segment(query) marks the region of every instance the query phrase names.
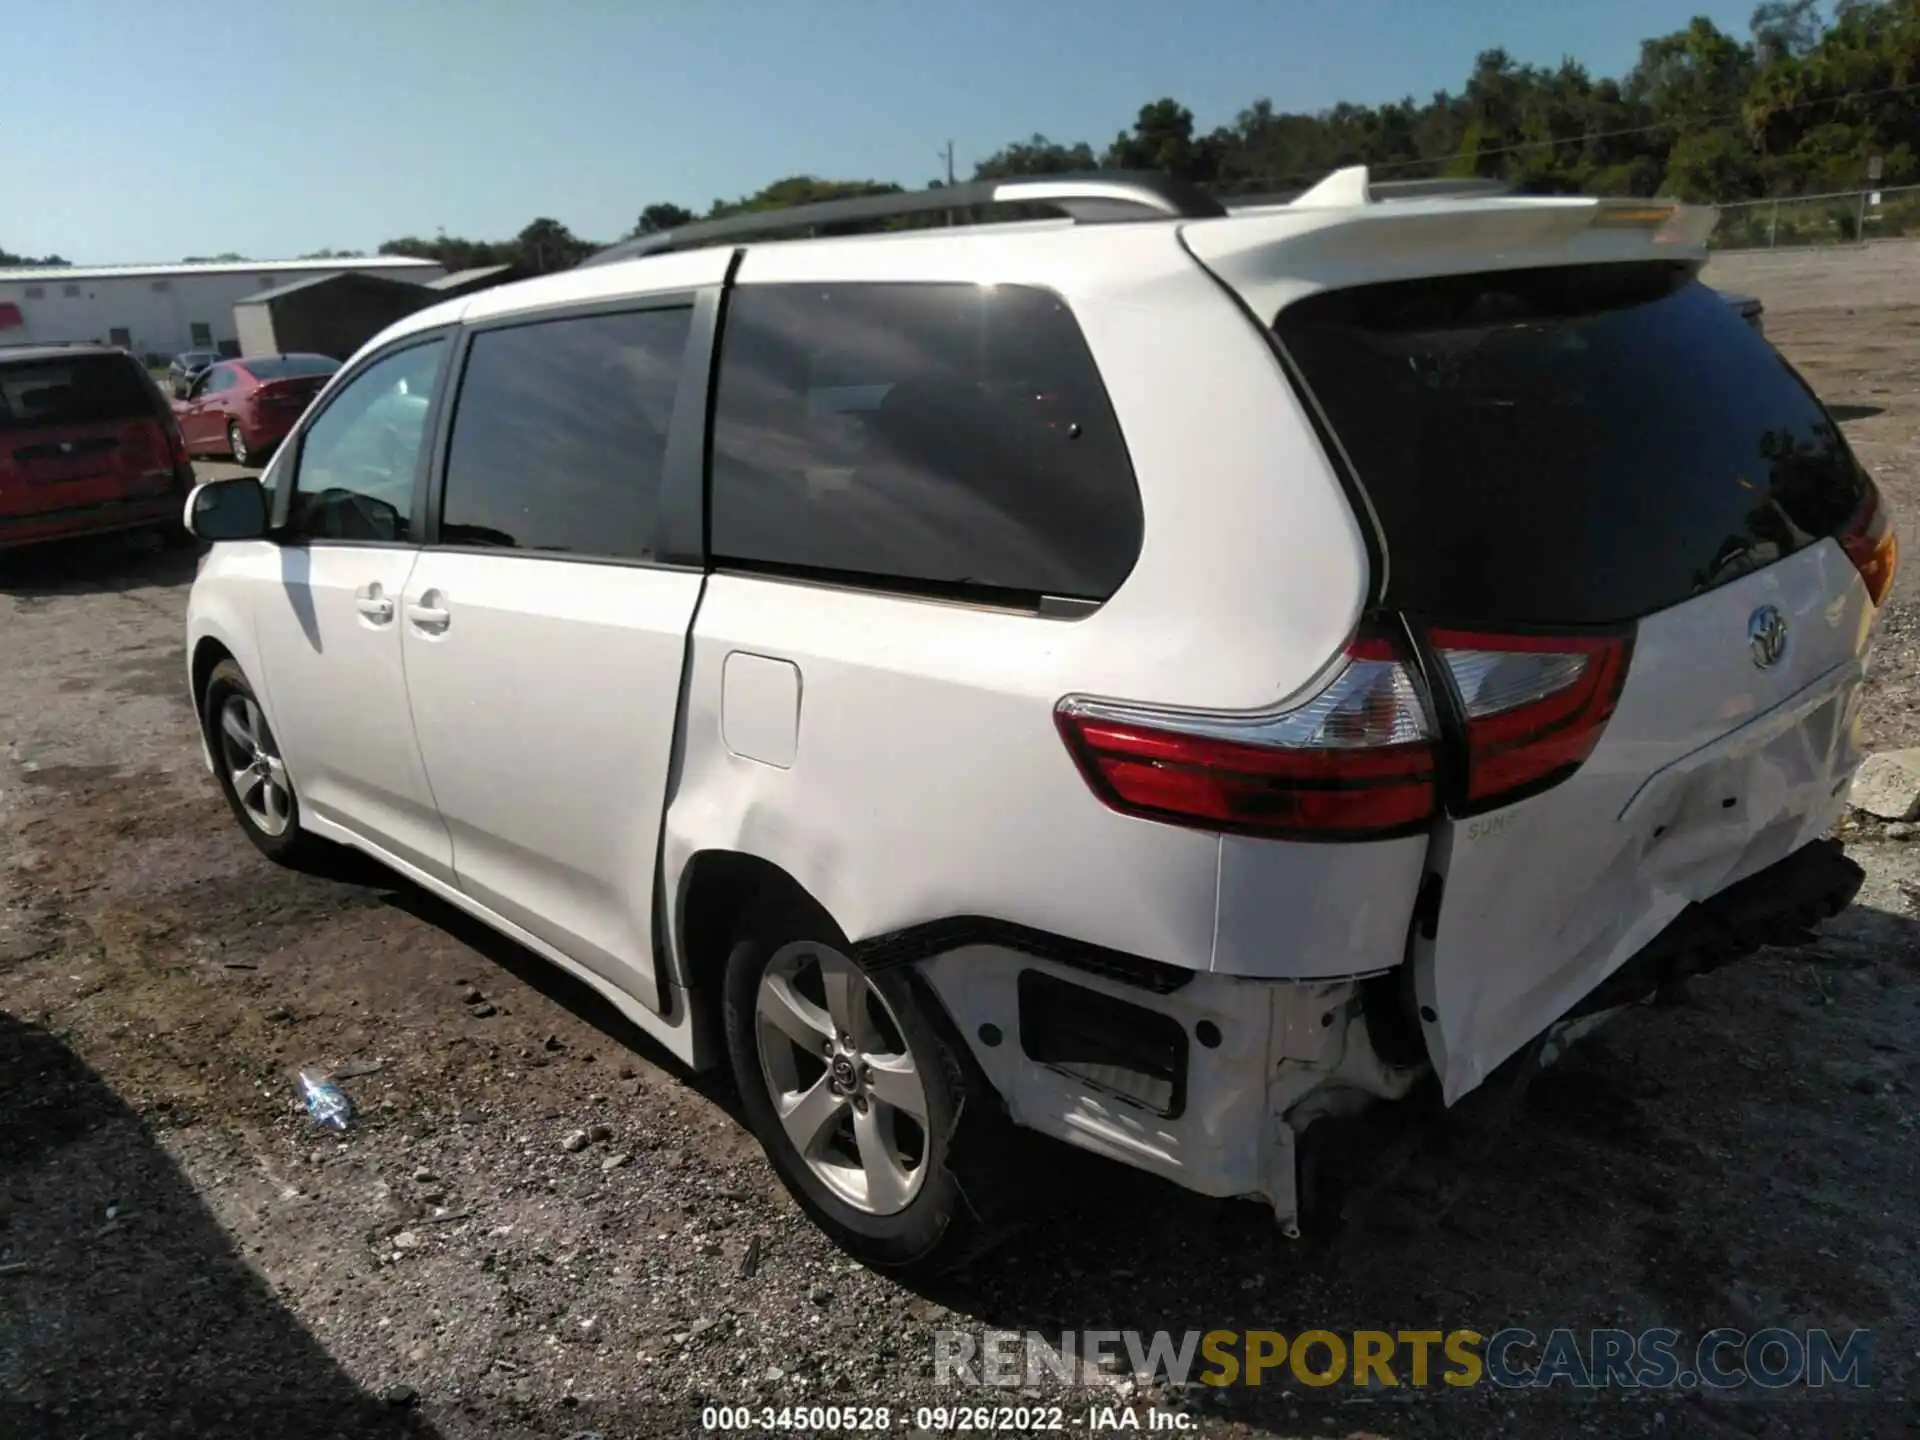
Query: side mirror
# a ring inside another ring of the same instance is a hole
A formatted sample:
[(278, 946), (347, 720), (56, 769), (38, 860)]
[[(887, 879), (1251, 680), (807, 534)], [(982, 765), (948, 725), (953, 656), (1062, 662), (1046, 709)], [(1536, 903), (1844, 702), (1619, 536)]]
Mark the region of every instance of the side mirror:
[(197, 485), (186, 500), (185, 526), (197, 538), (208, 541), (232, 541), (264, 538), (268, 530), (269, 518), (266, 492), (257, 478), (248, 476), (207, 482)]

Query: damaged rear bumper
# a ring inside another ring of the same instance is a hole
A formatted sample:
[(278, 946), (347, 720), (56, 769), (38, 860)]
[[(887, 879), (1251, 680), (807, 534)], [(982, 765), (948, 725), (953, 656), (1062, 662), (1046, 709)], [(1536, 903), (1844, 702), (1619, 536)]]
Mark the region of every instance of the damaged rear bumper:
[(1844, 854), (1840, 841), (1828, 838), (1812, 842), (1770, 866), (1683, 910), (1655, 939), (1620, 966), (1567, 1014), (1568, 1021), (1633, 1002), (1690, 975), (1706, 973), (1765, 947), (1806, 943), (1814, 927), (1850, 906), (1864, 881), (1864, 870)]
[[(966, 945), (919, 963), (920, 970), (1016, 1123), (1165, 1178), (1204, 1195), (1262, 1198), (1289, 1234), (1299, 1230), (1298, 1141), (1309, 1127), (1410, 1096), (1431, 1070), (1393, 1037), (1417, 1034), (1417, 1023), (1398, 1011), (1412, 1001), (1394, 976), (1278, 982), (1190, 971), (1144, 976), (1096, 972), (995, 944)], [(1557, 1036), (1692, 974), (1704, 973), (1767, 946), (1805, 941), (1811, 928), (1851, 904), (1864, 875), (1834, 841), (1821, 839), (1687, 910), (1561, 1018), (1529, 1053), (1537, 1057)]]

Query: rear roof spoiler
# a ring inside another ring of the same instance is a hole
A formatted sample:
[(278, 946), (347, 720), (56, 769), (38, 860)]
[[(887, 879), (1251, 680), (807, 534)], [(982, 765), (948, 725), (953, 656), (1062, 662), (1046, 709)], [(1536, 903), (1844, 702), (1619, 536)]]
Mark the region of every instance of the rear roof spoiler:
[(1357, 167), (1335, 188), (1333, 176), (1291, 204), (1233, 214), (1229, 223), (1198, 221), (1183, 227), (1182, 240), (1192, 254), (1268, 320), (1293, 300), (1322, 289), (1485, 270), (1643, 260), (1701, 265), (1718, 211), (1661, 201), (1565, 196), (1408, 195), (1403, 203), (1352, 199), (1364, 189), (1364, 172)]
[(1307, 189), (1229, 197), (1226, 202), (1230, 212), (1288, 205), (1317, 206), (1350, 206), (1405, 200), (1440, 198), (1490, 198), (1512, 194), (1512, 185), (1496, 179), (1473, 177), (1446, 177), (1400, 180), (1372, 180), (1369, 168), (1363, 165), (1338, 169)]

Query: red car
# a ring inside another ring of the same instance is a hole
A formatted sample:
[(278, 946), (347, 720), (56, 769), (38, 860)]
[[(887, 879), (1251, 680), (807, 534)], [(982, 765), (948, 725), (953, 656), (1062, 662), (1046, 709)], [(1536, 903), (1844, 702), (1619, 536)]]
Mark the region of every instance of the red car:
[(191, 464), (161, 388), (133, 356), (116, 347), (77, 344), (0, 347), (0, 549), (107, 531), (153, 528), (173, 539), (184, 539), (183, 504), (195, 481)]
[(258, 464), (284, 438), (310, 401), (339, 367), (339, 362), (323, 355), (296, 353), (231, 359), (214, 364), (195, 380), (185, 399), (174, 403), (174, 412), (190, 454), (227, 454), (239, 465)]

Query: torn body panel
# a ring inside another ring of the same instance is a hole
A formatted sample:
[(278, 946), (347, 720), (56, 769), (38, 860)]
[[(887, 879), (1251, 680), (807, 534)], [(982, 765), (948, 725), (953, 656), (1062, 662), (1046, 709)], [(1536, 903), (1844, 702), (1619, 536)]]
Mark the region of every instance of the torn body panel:
[[(929, 960), (920, 969), (1016, 1122), (1075, 1146), (1153, 1173), (1204, 1195), (1264, 1199), (1285, 1229), (1298, 1228), (1293, 1142), (1297, 1129), (1317, 1118), (1408, 1094), (1425, 1067), (1390, 1067), (1372, 1050), (1361, 1013), (1358, 987), (1350, 981), (1292, 983), (1203, 975), (1169, 994), (1155, 994), (996, 946), (970, 946)], [(1038, 973), (1095, 999), (1141, 1008), (1173, 1022), (1187, 1039), (1177, 1104), (1141, 1082), (1142, 1072), (1109, 1053), (1098, 1065), (1078, 1063), (1062, 1048), (1043, 1050), (1046, 1040), (1023, 1014), (1023, 979)]]

